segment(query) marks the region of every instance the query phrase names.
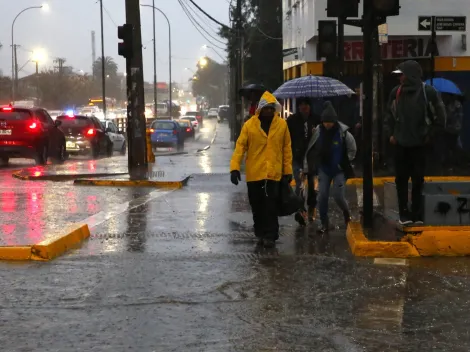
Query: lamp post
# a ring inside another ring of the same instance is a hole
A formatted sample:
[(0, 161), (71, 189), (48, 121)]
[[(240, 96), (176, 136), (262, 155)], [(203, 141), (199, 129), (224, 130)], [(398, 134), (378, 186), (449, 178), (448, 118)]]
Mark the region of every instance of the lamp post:
[(101, 49), (102, 55), (101, 60), (102, 72), (102, 92), (103, 110), (103, 114), (105, 119), (106, 119), (107, 113), (106, 92), (106, 83), (105, 62), (104, 40), (104, 30), (103, 9), (103, 0), (100, 0), (100, 8), (101, 30)]
[[(171, 117), (173, 112), (172, 107), (173, 107), (172, 102), (172, 50), (171, 29), (171, 25), (169, 20), (166, 14), (162, 10), (158, 8), (153, 5), (146, 5), (142, 4), (141, 6), (145, 7), (149, 7), (155, 10), (159, 11), (165, 18), (168, 24), (169, 42), (169, 91), (170, 113)], [(156, 32), (154, 27), (154, 53), (155, 58), (154, 63), (154, 75), (155, 79), (154, 86), (154, 96), (156, 97), (157, 84), (156, 79), (156, 51), (155, 47), (156, 39)], [(157, 101), (155, 101), (155, 115), (156, 113), (156, 107)], [(155, 21), (155, 14), (154, 19)]]
[(11, 32), (11, 36), (12, 58), (12, 90), (11, 94), (12, 102), (15, 101), (15, 90), (17, 78), (17, 72), (15, 62), (15, 54), (14, 33), (14, 26), (16, 21), (20, 15), (29, 10), (34, 9), (43, 9), (47, 11), (48, 10), (48, 6), (49, 5), (46, 4), (39, 6), (34, 6), (28, 7), (19, 12), (14, 19), (12, 23)]
[(45, 61), (45, 55), (43, 51), (41, 50), (37, 50), (33, 52), (33, 56), (31, 61), (35, 63), (36, 69), (36, 82), (37, 98), (39, 101), (39, 64), (41, 61)]

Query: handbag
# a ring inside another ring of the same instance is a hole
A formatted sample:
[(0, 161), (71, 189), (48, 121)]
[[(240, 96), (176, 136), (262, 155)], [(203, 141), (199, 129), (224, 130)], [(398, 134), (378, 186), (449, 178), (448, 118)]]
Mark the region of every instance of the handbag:
[(280, 183), (279, 187), (280, 187), (279, 199), (278, 210), (278, 216), (289, 216), (297, 212), (298, 210), (303, 208), (303, 202), (302, 198), (296, 195), (293, 189), (287, 181), (283, 179)]

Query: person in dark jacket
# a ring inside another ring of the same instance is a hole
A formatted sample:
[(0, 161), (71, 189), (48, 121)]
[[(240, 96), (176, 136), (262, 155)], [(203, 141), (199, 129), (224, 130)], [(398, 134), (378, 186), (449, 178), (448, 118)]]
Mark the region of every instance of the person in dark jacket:
[[(395, 160), (396, 184), (399, 210), (399, 221), (400, 225), (423, 224), (422, 203), (421, 199), (425, 173), (426, 145), (432, 141), (433, 130), (437, 125), (445, 129), (446, 114), (444, 105), (437, 91), (432, 87), (424, 84), (421, 79), (422, 75), (422, 68), (415, 60), (408, 60), (399, 65), (395, 73), (401, 74), (400, 79), (401, 84), (392, 90), (387, 107), (389, 111), (385, 126), (390, 138), (390, 143), (395, 146)], [(408, 206), (408, 182), (411, 177), (412, 184), (412, 210), (411, 215)]]
[(333, 197), (343, 213), (346, 225), (350, 222), (351, 218), (349, 207), (345, 197), (346, 180), (354, 176), (351, 162), (355, 157), (357, 149), (354, 137), (348, 131), (349, 127), (338, 121), (337, 114), (331, 102), (327, 101), (324, 104), (324, 109), (321, 118), (323, 123), (316, 128), (308, 145), (305, 159), (308, 173), (318, 173), (319, 191), (318, 197), (319, 209), (321, 223), (320, 232), (327, 232), (329, 227), (328, 210), (328, 204), (331, 184), (333, 181)]
[[(313, 130), (317, 127), (320, 122), (320, 117), (312, 112), (311, 106), (309, 98), (297, 98), (298, 108), (298, 112), (290, 116), (287, 120), (288, 127), (291, 137), (293, 160), (293, 171), (296, 184), (296, 194), (301, 196), (302, 174), (303, 162), (309, 141), (312, 136)], [(296, 221), (302, 225), (306, 225), (307, 217), (312, 220), (316, 206), (316, 196), (314, 186), (314, 175), (307, 175), (308, 185), (307, 206), (308, 204), (308, 216), (303, 208), (297, 212), (295, 216)]]

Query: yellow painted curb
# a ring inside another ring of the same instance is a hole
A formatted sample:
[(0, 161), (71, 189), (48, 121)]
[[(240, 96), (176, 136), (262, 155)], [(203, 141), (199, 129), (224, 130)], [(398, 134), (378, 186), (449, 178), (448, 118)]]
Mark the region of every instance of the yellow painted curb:
[(63, 232), (62, 231), (53, 237), (32, 246), (31, 249), (31, 259), (39, 261), (47, 261), (55, 258), (69, 250), (75, 247), (91, 235), (87, 224), (77, 224), (72, 226), (67, 230)]
[(415, 235), (408, 235), (402, 239), (403, 241), (407, 241), (415, 247), (421, 256), (465, 256), (470, 255), (470, 231), (467, 226), (462, 226), (463, 229), (456, 225), (453, 229), (442, 229), (438, 227), (430, 227), (419, 234)]
[(355, 256), (366, 257), (398, 258), (419, 257), (420, 255), (414, 246), (408, 242), (403, 242), (373, 241), (368, 240), (364, 234), (362, 226), (359, 222), (352, 222), (348, 224), (347, 235), (347, 239), (352, 252)]
[(17, 246), (19, 247), (13, 246), (9, 246), (7, 247), (0, 247), (0, 260), (26, 261), (31, 259), (31, 246)]
[(106, 180), (78, 179), (74, 181), (74, 184), (79, 185), (97, 186), (110, 187), (145, 187), (168, 188), (174, 188), (178, 189), (184, 187), (184, 181), (161, 181), (139, 180)]
[[(455, 182), (470, 181), (470, 176), (430, 176), (425, 178), (425, 182)], [(374, 177), (373, 182), (374, 186), (380, 186), (387, 182), (395, 182), (395, 177)], [(352, 178), (347, 181), (347, 185), (363, 185), (363, 178)]]

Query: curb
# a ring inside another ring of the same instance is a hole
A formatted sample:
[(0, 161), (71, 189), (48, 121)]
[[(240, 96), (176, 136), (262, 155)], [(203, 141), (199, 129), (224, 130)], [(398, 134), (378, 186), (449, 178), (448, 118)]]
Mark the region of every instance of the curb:
[[(453, 181), (457, 182), (462, 181), (470, 181), (470, 176), (425, 176), (425, 182), (431, 182), (435, 181), (439, 182), (442, 181), (446, 181), (450, 182)], [(373, 182), (374, 186), (381, 186), (387, 182), (395, 182), (395, 177), (374, 177)], [(352, 178), (347, 181), (347, 185), (363, 185), (363, 178)]]
[(358, 222), (353, 222), (348, 225), (347, 234), (347, 239), (353, 255), (360, 257), (401, 258), (442, 256), (451, 257), (466, 256), (470, 255), (470, 226), (433, 226), (413, 227), (406, 229), (407, 235), (400, 240), (395, 242), (381, 241), (371, 241), (366, 238), (362, 225)]
[(34, 261), (49, 261), (63, 254), (69, 250), (75, 248), (86, 239), (90, 237), (90, 233), (88, 225), (84, 224), (76, 224), (70, 226), (67, 231), (55, 235), (51, 238), (45, 240), (37, 244), (26, 246), (16, 246), (0, 247), (0, 260), (23, 261), (33, 260)]
[(184, 187), (187, 183), (190, 177), (190, 175), (181, 181), (163, 181), (141, 180), (114, 180), (92, 179), (78, 179), (74, 181), (74, 185), (90, 186), (113, 187), (147, 187), (164, 188), (179, 189)]
[(104, 173), (86, 174), (64, 175), (44, 175), (40, 176), (22, 175), (22, 170), (11, 173), (12, 176), (17, 179), (23, 180), (38, 181), (66, 181), (73, 180), (81, 178), (102, 177), (109, 177), (127, 175), (127, 173)]
[(170, 153), (154, 154), (155, 158), (156, 157), (173, 156), (189, 154), (189, 152), (172, 152)]

